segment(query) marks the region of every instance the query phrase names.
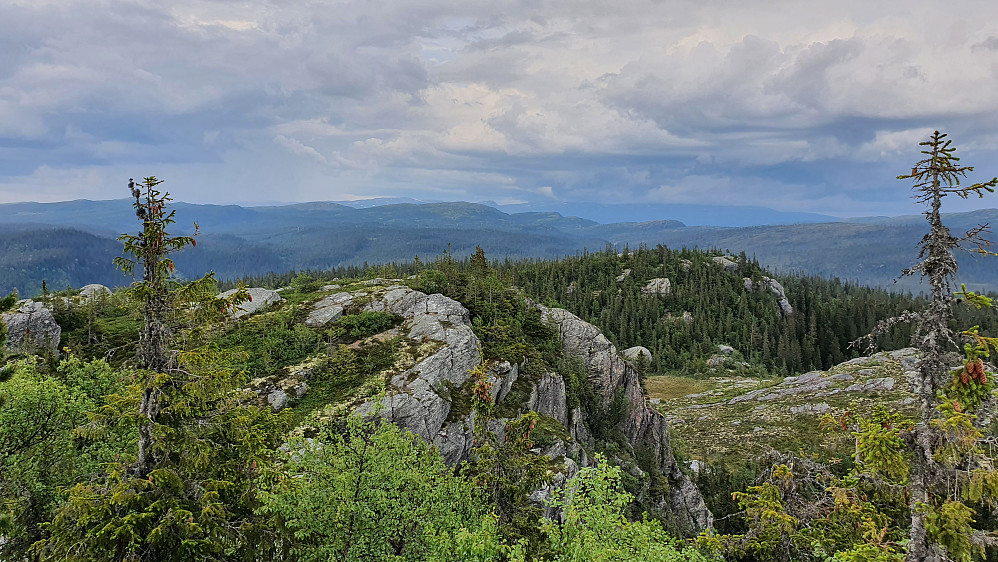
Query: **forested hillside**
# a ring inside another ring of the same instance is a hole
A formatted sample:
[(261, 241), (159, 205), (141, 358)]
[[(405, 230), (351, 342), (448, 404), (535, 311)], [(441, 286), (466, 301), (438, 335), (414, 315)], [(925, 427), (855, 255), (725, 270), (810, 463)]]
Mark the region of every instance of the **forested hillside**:
[[(312, 269), (325, 270), (343, 266), (410, 261), (413, 257), (435, 255), (450, 246), (455, 255), (469, 255), (480, 245), (492, 258), (560, 258), (580, 251), (600, 251), (609, 243), (617, 247), (662, 244), (672, 248), (718, 248), (749, 255), (772, 272), (838, 278), (866, 285), (917, 292), (925, 290), (913, 277), (894, 284), (898, 271), (913, 264), (913, 250), (922, 234), (921, 217), (875, 218), (861, 221), (720, 228), (704, 226), (688, 227), (677, 219), (605, 224), (552, 212), (506, 213), (485, 205), (466, 203), (396, 204), (362, 208), (319, 202), (275, 207), (252, 207), (176, 204), (182, 215), (193, 219), (175, 224), (174, 233), (191, 234), (195, 216), (203, 234), (200, 244), (177, 257), (178, 274), (190, 280), (214, 270), (220, 279)], [(127, 201), (74, 201), (48, 204), (26, 203), (0, 205), (0, 241), (0, 259), (10, 267), (0, 272), (0, 292), (17, 287), (24, 294), (37, 294), (43, 279), (51, 286), (64, 287), (63, 279), (75, 286), (97, 281), (114, 286), (129, 283), (95, 254), (114, 251), (113, 238), (128, 229)], [(972, 289), (997, 290), (993, 266), (973, 253), (960, 253), (960, 279)], [(946, 216), (955, 229), (963, 230), (998, 220), (994, 209)], [(37, 256), (69, 255), (87, 262), (51, 260), (39, 263)], [(82, 249), (82, 240), (94, 242)], [(38, 236), (23, 235), (38, 230)]]
[[(502, 271), (530, 296), (543, 302), (555, 302), (598, 326), (622, 348), (641, 345), (652, 351), (651, 373), (678, 372), (688, 374), (701, 373), (720, 343), (738, 349), (749, 362), (787, 376), (815, 368), (825, 369), (861, 353), (862, 349), (850, 349), (849, 343), (870, 332), (879, 320), (924, 307), (924, 298), (811, 276), (778, 276), (793, 312), (784, 315), (774, 292), (755, 286), (747, 290), (745, 278), (756, 284), (768, 273), (755, 261), (740, 255), (727, 270), (712, 259), (722, 254), (660, 246), (619, 254), (612, 251), (584, 254), (555, 261), (531, 261), (506, 264)], [(994, 315), (967, 308), (958, 310), (957, 325), (980, 325), (985, 332), (995, 327)], [(879, 339), (880, 349), (896, 349), (910, 345), (911, 328), (902, 326)], [(669, 278), (671, 291), (663, 295), (644, 295), (641, 290), (654, 278)]]

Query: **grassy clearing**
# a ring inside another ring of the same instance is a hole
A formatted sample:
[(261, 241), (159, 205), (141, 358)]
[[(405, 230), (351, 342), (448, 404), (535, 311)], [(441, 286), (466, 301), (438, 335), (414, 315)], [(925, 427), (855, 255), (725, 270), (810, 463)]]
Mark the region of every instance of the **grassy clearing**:
[(696, 379), (688, 377), (669, 375), (648, 376), (645, 381), (645, 387), (649, 398), (657, 398), (663, 400), (669, 400), (686, 396), (690, 394), (697, 394), (711, 390), (714, 386), (709, 379)]

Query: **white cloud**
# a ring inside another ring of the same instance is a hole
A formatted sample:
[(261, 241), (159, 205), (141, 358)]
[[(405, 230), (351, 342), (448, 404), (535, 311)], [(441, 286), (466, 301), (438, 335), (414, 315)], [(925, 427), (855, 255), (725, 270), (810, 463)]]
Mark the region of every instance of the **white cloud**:
[[(821, 4), (766, 0), (713, 2), (632, 0), (615, 3), (557, 0), (541, 4), (502, 4), (484, 0), (371, 3), (347, 0), (337, 3), (193, 0), (79, 0), (0, 4), (0, 194), (58, 196), (117, 196), (116, 175), (138, 167), (168, 171), (187, 185), (212, 185), (189, 193), (200, 200), (269, 199), (276, 186), (290, 198), (336, 198), (337, 194), (436, 196), (505, 200), (554, 197), (563, 200), (612, 196), (632, 200), (684, 200), (694, 195), (684, 185), (706, 190), (717, 203), (750, 201), (781, 208), (823, 205), (867, 207), (869, 192), (887, 200), (895, 189), (856, 189), (859, 180), (885, 186), (914, 154), (924, 131), (943, 127), (982, 164), (997, 154), (998, 33), (991, 4), (964, 0), (944, 5), (923, 0), (869, 3), (855, 0)], [(38, 169), (90, 180), (39, 188)]]

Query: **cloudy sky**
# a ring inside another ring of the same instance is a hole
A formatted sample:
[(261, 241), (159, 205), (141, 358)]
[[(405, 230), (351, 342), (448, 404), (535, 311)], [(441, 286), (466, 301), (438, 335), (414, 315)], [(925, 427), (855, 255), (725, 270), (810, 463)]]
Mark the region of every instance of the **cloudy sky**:
[[(950, 133), (965, 160), (988, 178), (998, 174), (998, 6), (993, 0), (814, 1), (804, 0), (593, 1), (371, 0), (0, 0), (0, 202), (123, 198), (128, 177), (160, 176), (177, 199), (195, 202), (304, 201), (400, 196), (439, 200), (662, 202), (746, 204), (847, 216), (917, 212), (906, 185), (894, 179), (917, 158), (918, 143), (935, 127)], [(953, 210), (983, 206), (973, 201), (953, 204)]]

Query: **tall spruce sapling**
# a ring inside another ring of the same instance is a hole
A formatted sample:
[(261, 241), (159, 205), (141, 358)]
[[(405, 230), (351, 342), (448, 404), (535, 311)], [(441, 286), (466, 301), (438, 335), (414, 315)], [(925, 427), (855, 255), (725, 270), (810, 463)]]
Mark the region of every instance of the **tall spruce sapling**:
[(32, 547), (40, 559), (80, 561), (110, 560), (262, 560), (278, 547), (270, 521), (258, 514), (254, 480), (261, 464), (267, 462), (290, 423), (290, 411), (279, 414), (251, 402), (255, 395), (240, 390), (247, 375), (234, 369), (240, 352), (220, 348), (208, 338), (229, 310), (249, 297), (244, 288), (228, 299), (215, 297), (216, 284), (212, 273), (187, 284), (176, 278), (171, 254), (193, 243), (193, 237), (171, 236), (166, 230), (174, 221), (174, 212), (166, 210), (169, 197), (155, 189), (162, 182), (151, 176), (138, 185), (130, 184), (137, 214), (144, 227), (138, 235), (121, 235), (128, 257), (114, 260), (123, 270), (134, 271), (141, 262), (143, 275), (129, 290), (129, 295), (141, 306), (145, 322), (139, 340), (134, 384), (108, 397), (105, 406), (89, 414), (90, 422), (76, 431), (80, 439), (99, 440), (114, 426), (138, 427), (137, 456), (108, 465), (107, 473), (72, 487), (48, 527), (49, 537)]
[[(954, 295), (951, 284), (959, 267), (953, 250), (966, 247), (980, 253), (996, 255), (986, 249), (988, 224), (980, 225), (960, 237), (955, 237), (942, 222), (941, 205), (945, 196), (956, 195), (962, 198), (994, 192), (998, 178), (965, 186), (961, 182), (974, 167), (960, 165), (951, 140), (937, 130), (922, 144), (924, 157), (914, 165), (910, 173), (898, 176), (900, 180), (914, 180), (915, 199), (928, 207), (924, 213), (931, 230), (922, 238), (918, 263), (902, 272), (902, 276), (917, 274), (928, 280), (931, 300), (924, 311), (907, 313), (882, 321), (866, 340), (871, 341), (900, 323), (912, 323), (915, 329), (911, 342), (922, 354), (916, 387), (921, 418), (903, 435), (910, 465), (909, 504), (911, 523), (907, 561), (971, 560), (977, 554), (983, 555), (985, 546), (998, 544), (998, 537), (971, 528), (973, 510), (964, 502), (998, 501), (998, 477), (994, 470), (994, 460), (980, 445), (985, 439), (982, 423), (991, 416), (975, 416), (974, 411), (993, 407), (992, 385), (983, 370), (983, 359), (988, 357), (998, 340), (978, 334), (976, 326), (960, 333), (950, 327), (958, 294), (971, 305), (990, 308), (990, 300), (965, 289)], [(946, 354), (962, 348), (965, 355), (964, 367), (953, 372), (948, 369)]]

